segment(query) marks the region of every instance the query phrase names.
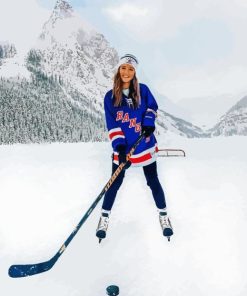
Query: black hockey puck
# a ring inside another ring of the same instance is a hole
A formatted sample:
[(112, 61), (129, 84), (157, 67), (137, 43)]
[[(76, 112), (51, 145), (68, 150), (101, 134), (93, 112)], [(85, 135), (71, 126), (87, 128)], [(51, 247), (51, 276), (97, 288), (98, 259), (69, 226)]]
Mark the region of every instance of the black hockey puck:
[(115, 285), (111, 285), (106, 288), (107, 295), (111, 296), (115, 296), (119, 295), (119, 287)]

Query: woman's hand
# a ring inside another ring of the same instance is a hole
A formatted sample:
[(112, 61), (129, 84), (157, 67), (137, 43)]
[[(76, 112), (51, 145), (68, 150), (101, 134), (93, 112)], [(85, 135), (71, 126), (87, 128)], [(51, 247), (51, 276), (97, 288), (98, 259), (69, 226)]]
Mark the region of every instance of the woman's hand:
[(155, 129), (155, 127), (153, 126), (142, 126), (142, 131), (145, 137), (147, 138), (151, 136)]
[(131, 162), (129, 161), (126, 162), (126, 146), (124, 145), (118, 145), (117, 148), (118, 153), (119, 153), (118, 157), (119, 161), (119, 166), (122, 163), (126, 163), (124, 167), (124, 169), (128, 169), (131, 165)]

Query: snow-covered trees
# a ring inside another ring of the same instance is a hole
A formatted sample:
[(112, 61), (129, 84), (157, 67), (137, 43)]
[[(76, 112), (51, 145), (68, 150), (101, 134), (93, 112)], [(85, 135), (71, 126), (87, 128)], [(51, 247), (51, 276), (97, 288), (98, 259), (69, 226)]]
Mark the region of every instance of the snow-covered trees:
[[(97, 141), (105, 140), (106, 136), (103, 113), (93, 108), (93, 104), (90, 109), (87, 104), (78, 103), (86, 99), (81, 94), (75, 90), (66, 89), (67, 93), (66, 95), (60, 85), (53, 79), (45, 77), (33, 77), (32, 83), (26, 80), (14, 80), (0, 79), (0, 144), (25, 143), (60, 142)], [(67, 100), (69, 95), (72, 100)], [(76, 96), (75, 100), (72, 99)]]

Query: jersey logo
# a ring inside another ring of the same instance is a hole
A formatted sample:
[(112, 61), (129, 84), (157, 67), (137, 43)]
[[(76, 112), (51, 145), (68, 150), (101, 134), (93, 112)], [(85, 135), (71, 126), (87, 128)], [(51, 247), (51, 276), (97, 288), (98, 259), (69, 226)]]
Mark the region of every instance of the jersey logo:
[(135, 118), (129, 118), (129, 113), (127, 112), (126, 111), (125, 115), (123, 111), (118, 111), (116, 117), (116, 121), (121, 121), (123, 123), (129, 122), (129, 128), (135, 128), (135, 132), (140, 132), (141, 130), (141, 123), (137, 123), (136, 120), (137, 120), (136, 116)]

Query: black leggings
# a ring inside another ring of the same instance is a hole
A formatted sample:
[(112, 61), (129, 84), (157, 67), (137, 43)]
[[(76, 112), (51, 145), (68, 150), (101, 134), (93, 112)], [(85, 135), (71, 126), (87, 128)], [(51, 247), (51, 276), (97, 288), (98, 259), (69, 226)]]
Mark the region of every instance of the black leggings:
[[(143, 168), (144, 174), (146, 178), (147, 184), (150, 188), (156, 205), (158, 209), (164, 209), (166, 206), (166, 204), (164, 192), (158, 178), (156, 161), (144, 167)], [(125, 170), (123, 170), (118, 176), (111, 186), (105, 194), (103, 203), (102, 208), (104, 210), (110, 211), (111, 210), (115, 200), (117, 192), (119, 189), (123, 181), (125, 174)], [(112, 175), (118, 167), (119, 166), (113, 163), (112, 168)]]

